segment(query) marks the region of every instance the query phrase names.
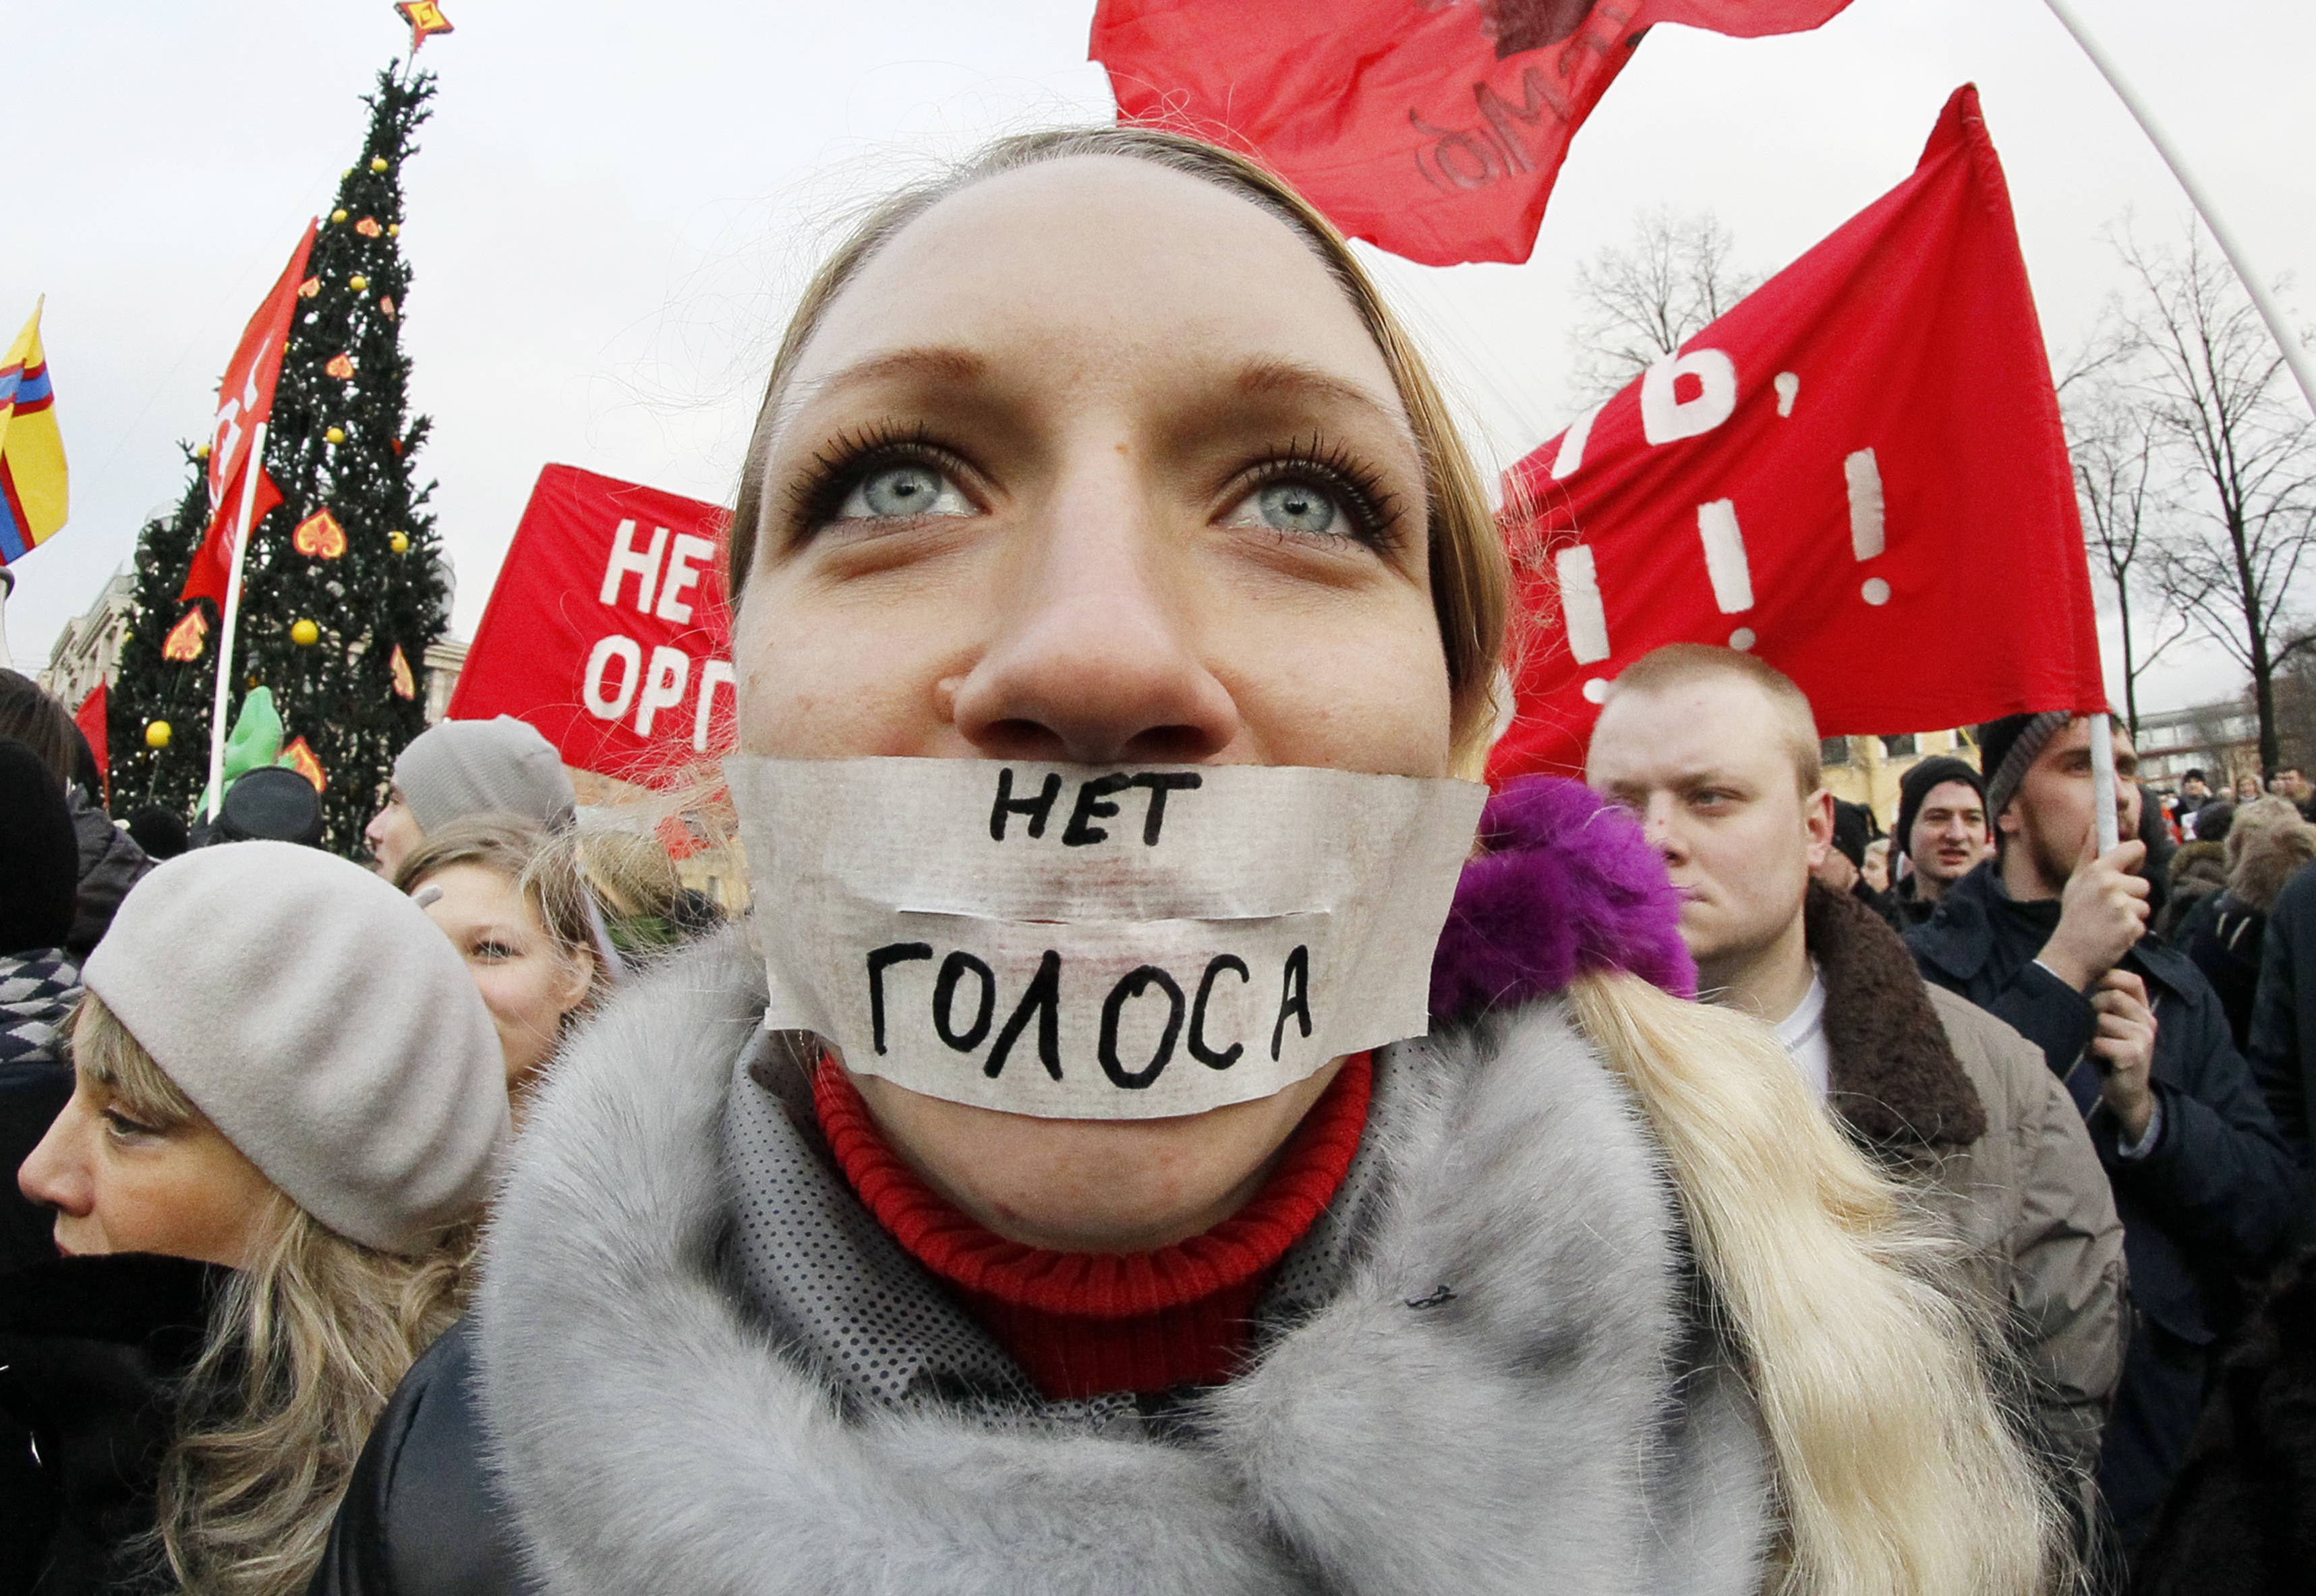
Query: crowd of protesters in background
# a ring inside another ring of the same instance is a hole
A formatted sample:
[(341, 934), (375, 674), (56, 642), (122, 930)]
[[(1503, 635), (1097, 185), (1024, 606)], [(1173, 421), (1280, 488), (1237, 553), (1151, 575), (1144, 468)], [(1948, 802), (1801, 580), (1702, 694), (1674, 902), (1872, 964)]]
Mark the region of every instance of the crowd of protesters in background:
[[(1430, 972), (1432, 1032), (1204, 1113), (1091, 1122), (915, 1096), (769, 1023), (764, 962), (640, 820), (583, 812), (557, 749), (517, 719), (439, 723), (401, 750), (360, 864), (326, 854), (304, 776), (251, 770), (201, 815), (108, 814), (92, 751), (58, 702), (0, 673), (0, 1595), (655, 1590), (1387, 1591), (2239, 1592), (2304, 1582), (2316, 1455), (2305, 1413), (2316, 1315), (2316, 831), (2302, 773), (2152, 795), (2115, 728), (2116, 846), (2101, 850), (2089, 719), (2013, 714), (1903, 775), (1892, 820), (1829, 793), (1808, 697), (1751, 653), (1678, 643), (1627, 665), (1607, 691), (1581, 783), (1535, 777), (1493, 796)], [(1493, 723), (1510, 581), (1482, 484), (1424, 368), (1341, 237), (1260, 167), (1182, 137), (1127, 128), (1015, 139), (871, 214), (806, 297), (768, 386), (732, 549), (749, 752), (776, 758), (991, 754), (1091, 765), (1237, 758), (1430, 780), (1480, 768)], [(1029, 494), (1076, 493), (988, 533), (1008, 577), (849, 587), (958, 550), (971, 475), (921, 427), (839, 426), (858, 389), (997, 413)], [(1154, 536), (1239, 431), (1315, 440), (1228, 483), (1235, 519)], [(1332, 451), (1367, 433), (1379, 487)]]

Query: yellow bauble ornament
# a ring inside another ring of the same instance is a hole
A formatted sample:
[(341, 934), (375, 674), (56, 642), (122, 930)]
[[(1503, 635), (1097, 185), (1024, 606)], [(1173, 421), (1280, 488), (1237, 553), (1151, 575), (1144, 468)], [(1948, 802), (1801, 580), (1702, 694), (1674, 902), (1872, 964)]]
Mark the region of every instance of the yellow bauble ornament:
[(144, 734), (144, 740), (147, 747), (156, 750), (168, 747), (172, 735), (172, 727), (166, 721), (157, 719), (147, 723)]
[(399, 223), (387, 225), (386, 232), (388, 236), (398, 236), (399, 229)]
[(349, 278), (349, 286), (352, 290), (358, 293), (366, 291), (368, 285), (366, 277), (358, 274)]
[(388, 163), (383, 156), (372, 158), (370, 164), (370, 169), (375, 173), (382, 173), (387, 170)]
[(197, 458), (207, 460), (211, 453), (211, 446), (205, 443), (198, 447), (194, 452)]
[(301, 647), (311, 646), (318, 642), (321, 634), (317, 625), (312, 619), (301, 618), (294, 622), (290, 629), (290, 637), (293, 643)]
[(333, 224), (342, 224), (346, 220), (349, 213), (344, 208), (336, 208), (332, 211), (330, 219)]
[(325, 436), (327, 442), (333, 445), (343, 443), (345, 437), (344, 430), (336, 426), (332, 426), (326, 430)]
[(389, 546), (391, 551), (398, 554), (407, 551), (410, 540), (406, 532), (397, 529), (389, 533)]

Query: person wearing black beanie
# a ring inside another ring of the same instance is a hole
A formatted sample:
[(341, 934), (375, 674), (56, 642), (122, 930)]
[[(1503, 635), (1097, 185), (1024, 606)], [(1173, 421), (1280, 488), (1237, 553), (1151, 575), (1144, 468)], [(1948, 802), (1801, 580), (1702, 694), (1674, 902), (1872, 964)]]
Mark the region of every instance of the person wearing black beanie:
[(13, 1174), (40, 1139), (72, 1091), (72, 1074), (61, 1037), (82, 990), (79, 966), (61, 947), (75, 920), (78, 847), (64, 790), (44, 759), (22, 741), (0, 735), (0, 1157), (10, 1176), (0, 1192), (0, 1272), (55, 1255), (49, 1240), (49, 1218), (19, 1193)]
[(1901, 798), (1893, 831), (1893, 849), (1907, 864), (1906, 873), (1887, 895), (1893, 922), (1901, 929), (1927, 921), (1944, 891), (1992, 851), (1983, 782), (1979, 771), (1959, 758), (1937, 755), (1912, 766), (1900, 779)]

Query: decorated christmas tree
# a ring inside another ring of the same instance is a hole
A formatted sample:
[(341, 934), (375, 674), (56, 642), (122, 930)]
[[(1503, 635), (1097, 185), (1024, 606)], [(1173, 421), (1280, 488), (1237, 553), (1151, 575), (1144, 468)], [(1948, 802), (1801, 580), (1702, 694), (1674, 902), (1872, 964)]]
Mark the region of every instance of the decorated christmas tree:
[[(364, 824), (381, 802), (395, 754), (423, 728), (423, 657), (448, 622), (449, 582), (426, 503), (432, 485), (414, 486), (412, 465), (431, 423), (407, 413), (408, 361), (398, 344), (411, 275), (401, 253), (402, 169), (434, 88), (433, 75), (397, 66), (379, 73), (367, 138), (316, 235), (281, 367), (263, 464), (283, 501), (256, 525), (245, 558), (234, 683), (236, 706), (251, 687), (269, 687), (290, 738), (311, 757), (299, 767), (323, 782), (325, 847), (358, 855)], [(198, 460), (195, 482), (176, 517), (147, 526), (139, 543), (137, 598), (111, 700), (115, 793), (138, 803), (146, 794), (189, 812), (205, 785), (218, 617), (209, 601), (178, 599), (209, 510)], [(156, 750), (156, 721), (168, 724), (167, 745)]]

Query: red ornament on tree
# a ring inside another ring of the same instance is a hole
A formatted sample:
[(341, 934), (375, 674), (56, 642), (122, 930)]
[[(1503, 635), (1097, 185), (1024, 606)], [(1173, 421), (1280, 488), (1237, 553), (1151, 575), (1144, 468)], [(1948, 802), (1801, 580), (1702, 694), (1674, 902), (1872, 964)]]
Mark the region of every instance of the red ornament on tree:
[(412, 31), (412, 48), (414, 55), (430, 36), (455, 31), (454, 27), (444, 14), (437, 0), (403, 0), (394, 7), (410, 25)]
[(400, 645), (396, 643), (391, 653), (389, 663), (393, 688), (397, 696), (405, 699), (415, 697), (415, 685), (413, 672)]
[(325, 369), (329, 376), (343, 380), (351, 380), (355, 373), (354, 364), (349, 353), (341, 352), (325, 363)]
[(208, 625), (203, 611), (196, 606), (169, 633), (164, 643), (163, 653), (165, 660), (175, 662), (189, 661), (200, 657)]
[(363, 236), (373, 238), (379, 236), (382, 231), (380, 225), (371, 217), (363, 217), (354, 224), (356, 232)]

